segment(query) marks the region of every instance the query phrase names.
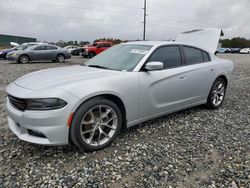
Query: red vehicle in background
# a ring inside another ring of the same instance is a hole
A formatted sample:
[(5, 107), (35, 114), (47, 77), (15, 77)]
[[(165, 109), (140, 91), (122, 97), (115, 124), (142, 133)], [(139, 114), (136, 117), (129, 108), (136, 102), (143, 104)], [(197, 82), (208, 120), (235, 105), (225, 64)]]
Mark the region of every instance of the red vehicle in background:
[(91, 46), (85, 47), (83, 53), (82, 52), (83, 56), (83, 57), (87, 57), (92, 58), (100, 53), (104, 51), (112, 46), (112, 43), (111, 42), (107, 42), (101, 41), (99, 42), (93, 42), (95, 43)]

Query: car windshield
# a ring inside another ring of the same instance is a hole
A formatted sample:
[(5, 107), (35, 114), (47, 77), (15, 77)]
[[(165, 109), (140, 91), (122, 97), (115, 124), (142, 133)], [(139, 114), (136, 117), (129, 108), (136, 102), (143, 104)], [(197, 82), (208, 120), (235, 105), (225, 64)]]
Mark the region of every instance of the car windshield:
[(140, 61), (148, 52), (152, 47), (153, 46), (147, 45), (142, 45), (128, 44), (124, 44), (122, 45), (118, 45), (111, 48), (98, 55), (92, 59), (88, 60), (85, 64), (86, 65), (92, 67), (102, 68), (121, 71), (125, 70), (126, 71), (132, 71), (135, 67)]
[(21, 45), (17, 47), (16, 50), (23, 50), (27, 48), (27, 45)]
[(15, 49), (18, 50), (25, 50), (30, 47), (36, 45), (34, 44), (23, 44), (19, 46)]

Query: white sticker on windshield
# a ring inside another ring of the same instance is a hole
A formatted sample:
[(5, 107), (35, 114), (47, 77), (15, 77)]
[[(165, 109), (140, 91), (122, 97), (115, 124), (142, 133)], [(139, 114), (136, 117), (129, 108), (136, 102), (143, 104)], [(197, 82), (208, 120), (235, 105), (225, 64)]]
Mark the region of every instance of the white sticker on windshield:
[(136, 49), (132, 49), (130, 53), (139, 54), (140, 54), (144, 55), (148, 53), (148, 51), (146, 50)]

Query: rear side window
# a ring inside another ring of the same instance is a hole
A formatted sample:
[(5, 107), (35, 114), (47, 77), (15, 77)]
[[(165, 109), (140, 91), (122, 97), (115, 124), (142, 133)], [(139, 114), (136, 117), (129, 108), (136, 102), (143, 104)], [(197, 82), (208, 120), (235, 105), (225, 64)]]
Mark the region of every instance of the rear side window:
[(181, 56), (180, 50), (178, 46), (165, 46), (167, 47), (162, 47), (156, 50), (153, 54), (149, 59), (148, 62), (156, 61), (160, 61), (160, 62), (164, 63), (164, 69), (166, 69), (180, 66), (182, 65)]
[(57, 50), (58, 48), (54, 46), (47, 46), (47, 50)]
[(46, 50), (48, 48), (45, 46), (39, 46), (34, 49), (36, 50)]
[(190, 47), (184, 46), (183, 48), (186, 60), (186, 62), (189, 66), (190, 65), (196, 64), (203, 63), (203, 58), (202, 51), (198, 49)]
[(210, 61), (210, 57), (209, 54), (203, 51), (202, 52), (204, 62), (209, 62)]

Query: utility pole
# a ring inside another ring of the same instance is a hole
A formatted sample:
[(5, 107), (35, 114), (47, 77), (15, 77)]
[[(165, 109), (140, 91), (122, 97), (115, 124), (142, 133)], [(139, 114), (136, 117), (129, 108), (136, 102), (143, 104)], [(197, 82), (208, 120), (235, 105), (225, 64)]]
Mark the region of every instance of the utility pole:
[(144, 23), (143, 34), (143, 41), (147, 40), (146, 39), (146, 21), (147, 11), (147, 7), (146, 0), (144, 0), (144, 9), (143, 7), (144, 11), (144, 18), (143, 25)]

